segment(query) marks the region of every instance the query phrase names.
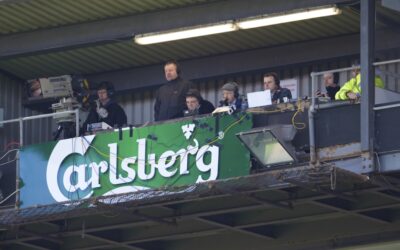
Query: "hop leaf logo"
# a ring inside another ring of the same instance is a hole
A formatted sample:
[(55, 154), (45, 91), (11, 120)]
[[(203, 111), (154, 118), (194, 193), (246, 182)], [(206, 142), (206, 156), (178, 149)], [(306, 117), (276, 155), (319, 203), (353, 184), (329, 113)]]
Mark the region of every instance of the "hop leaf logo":
[(195, 126), (195, 124), (186, 124), (188, 125), (184, 125), (180, 128), (182, 128), (182, 131), (186, 139), (188, 140), (191, 136), (194, 130)]

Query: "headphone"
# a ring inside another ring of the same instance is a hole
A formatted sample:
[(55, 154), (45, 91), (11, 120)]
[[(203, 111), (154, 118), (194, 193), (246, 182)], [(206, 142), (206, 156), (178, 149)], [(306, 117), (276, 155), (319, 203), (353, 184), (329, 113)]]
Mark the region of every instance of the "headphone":
[(339, 84), (339, 72), (335, 72), (334, 74), (333, 72), (333, 80), (334, 84), (340, 85)]
[(114, 86), (111, 82), (105, 81), (102, 82), (98, 85), (97, 90), (106, 89), (108, 97), (111, 99), (114, 95), (115, 94), (115, 90)]
[(234, 97), (237, 98), (239, 97), (239, 87), (237, 83), (236, 82), (232, 82), (235, 86), (234, 93)]
[(178, 76), (180, 76), (181, 72), (181, 68), (179, 64), (176, 60), (172, 59), (171, 59), (167, 61), (166, 61), (164, 65), (165, 68), (166, 65), (173, 64), (176, 66), (176, 71)]
[(222, 86), (222, 90), (226, 90), (233, 91), (229, 89), (225, 89), (226, 85), (232, 85), (233, 87), (234, 97), (237, 98), (239, 97), (239, 85), (235, 82), (231, 81), (233, 82), (228, 82)]
[(277, 73), (273, 72), (268, 73), (264, 74), (264, 77), (268, 77), (272, 76), (276, 85), (279, 87), (280, 87), (280, 80)]

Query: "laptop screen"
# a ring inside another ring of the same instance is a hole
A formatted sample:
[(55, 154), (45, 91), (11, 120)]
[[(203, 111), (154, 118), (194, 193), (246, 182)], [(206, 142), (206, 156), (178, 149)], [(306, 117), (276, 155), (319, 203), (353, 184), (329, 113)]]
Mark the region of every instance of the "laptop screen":
[(263, 91), (253, 92), (247, 93), (247, 97), (249, 108), (265, 106), (270, 105), (272, 104), (271, 99), (271, 94), (270, 90), (267, 90)]

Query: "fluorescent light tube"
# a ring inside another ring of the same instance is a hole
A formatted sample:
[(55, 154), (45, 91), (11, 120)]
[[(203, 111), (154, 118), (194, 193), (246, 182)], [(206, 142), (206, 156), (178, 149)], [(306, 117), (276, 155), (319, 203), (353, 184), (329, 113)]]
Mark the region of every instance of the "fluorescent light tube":
[(166, 42), (170, 41), (190, 38), (209, 35), (227, 32), (234, 31), (238, 29), (236, 25), (232, 22), (218, 23), (214, 24), (205, 26), (197, 26), (183, 29), (175, 30), (160, 32), (137, 35), (134, 39), (136, 43), (143, 45), (158, 43)]
[(267, 16), (261, 16), (259, 17), (242, 19), (237, 21), (236, 24), (240, 29), (248, 29), (278, 24), (296, 21), (310, 19), (314, 18), (327, 16), (340, 14), (340, 10), (335, 7), (324, 7), (326, 8), (311, 9), (302, 11), (283, 14), (279, 14)]

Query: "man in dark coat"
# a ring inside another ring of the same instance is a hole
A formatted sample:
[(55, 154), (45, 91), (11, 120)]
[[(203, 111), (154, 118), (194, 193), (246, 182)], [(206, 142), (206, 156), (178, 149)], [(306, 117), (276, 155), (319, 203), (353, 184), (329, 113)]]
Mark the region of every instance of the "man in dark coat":
[(125, 112), (120, 105), (115, 102), (112, 98), (113, 92), (114, 92), (114, 88), (112, 84), (108, 82), (103, 82), (98, 85), (97, 92), (98, 98), (95, 103), (95, 104), (90, 110), (87, 118), (83, 125), (83, 132), (87, 131), (87, 125), (94, 123), (103, 122), (113, 127), (122, 127), (127, 124), (127, 117)]
[(186, 97), (186, 104), (187, 108), (184, 112), (184, 116), (191, 116), (195, 115), (208, 114), (214, 111), (215, 108), (214, 108), (213, 104), (208, 101), (203, 99), (200, 94), (200, 92), (196, 89), (191, 89), (187, 92)]
[(154, 115), (155, 121), (159, 121), (171, 119), (181, 117), (183, 116), (183, 111), (186, 107), (186, 101), (185, 96), (188, 91), (191, 87), (191, 83), (183, 80), (180, 76), (180, 70), (179, 66), (177, 62), (173, 60), (166, 62), (164, 66), (165, 77), (167, 81), (167, 83), (160, 87), (156, 94), (156, 98), (154, 108)]

